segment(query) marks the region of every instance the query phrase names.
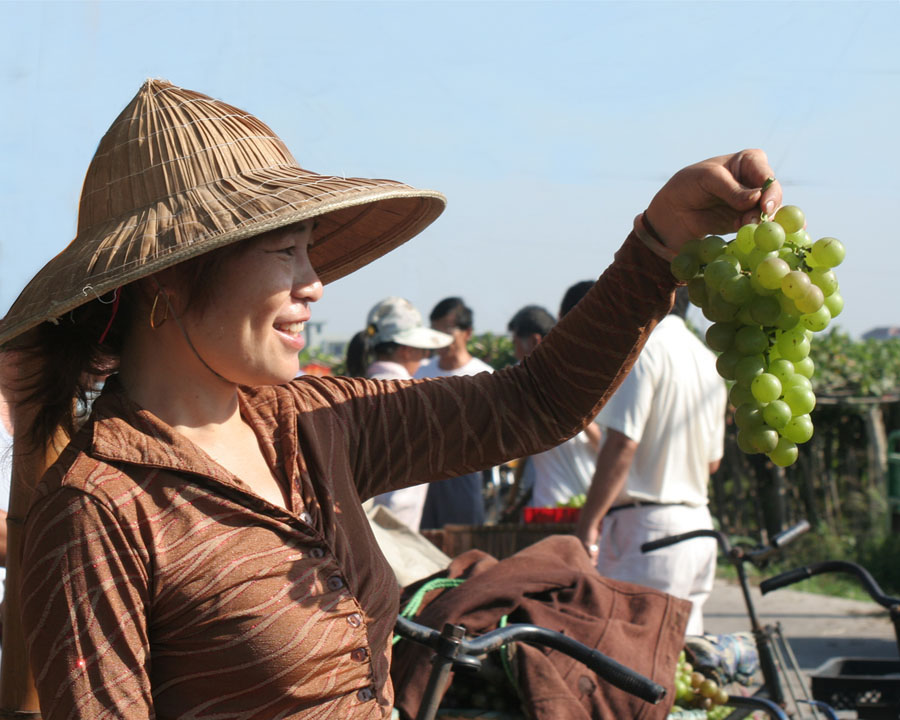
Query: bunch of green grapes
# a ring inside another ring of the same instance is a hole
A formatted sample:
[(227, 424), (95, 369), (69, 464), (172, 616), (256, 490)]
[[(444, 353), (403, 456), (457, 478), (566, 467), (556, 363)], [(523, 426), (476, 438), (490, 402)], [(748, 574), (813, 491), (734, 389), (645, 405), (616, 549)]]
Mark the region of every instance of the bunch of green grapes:
[(574, 496), (565, 502), (561, 501), (557, 503), (556, 507), (561, 508), (579, 508), (583, 507), (586, 501), (586, 494), (581, 493)]
[(810, 383), (815, 367), (809, 356), (812, 334), (823, 331), (844, 307), (834, 269), (844, 260), (845, 248), (839, 240), (827, 236), (813, 242), (807, 230), (803, 212), (795, 206), (782, 206), (770, 220), (763, 214), (761, 222), (744, 225), (730, 242), (716, 235), (687, 242), (671, 265), (674, 276), (687, 283), (690, 299), (712, 323), (705, 336), (709, 347), (718, 353), (717, 370), (723, 378), (734, 383), (728, 397), (734, 407), (738, 446), (746, 453), (765, 453), (777, 466), (790, 466), (798, 457), (797, 444), (808, 441), (814, 432), (810, 414), (817, 402)]
[(676, 668), (675, 683), (675, 706), (672, 710), (683, 709), (705, 709), (708, 720), (720, 720), (728, 715), (733, 708), (727, 707), (728, 693), (713, 680), (694, 670), (692, 665), (688, 662), (685, 651), (681, 650)]

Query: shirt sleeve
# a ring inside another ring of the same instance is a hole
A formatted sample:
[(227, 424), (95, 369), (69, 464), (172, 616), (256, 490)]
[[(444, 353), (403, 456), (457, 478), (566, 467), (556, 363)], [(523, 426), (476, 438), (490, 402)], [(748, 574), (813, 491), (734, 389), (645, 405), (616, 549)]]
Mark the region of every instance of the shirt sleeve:
[(146, 613), (149, 603), (147, 566), (129, 540), (128, 533), (108, 507), (82, 492), (64, 488), (40, 499), (29, 513), (25, 533), (22, 590), (23, 615), (30, 658), (43, 658), (42, 665), (31, 664), (44, 720), (57, 720), (63, 718), (148, 720), (154, 716), (149, 677), (149, 648)]
[(607, 428), (617, 431), (637, 443), (641, 442), (646, 424), (652, 410), (655, 386), (645, 354), (636, 363), (632, 370), (599, 413), (600, 420)]
[(387, 382), (341, 379), (341, 400), (328, 403), (342, 415), (350, 446), (351, 470), (362, 499), (398, 487), (476, 472), (514, 458), (542, 452), (567, 440), (585, 427), (627, 375), (653, 326), (669, 311), (675, 283), (667, 264), (631, 236), (617, 253), (615, 260), (581, 302), (569, 312), (521, 364), (489, 374), (421, 380)]

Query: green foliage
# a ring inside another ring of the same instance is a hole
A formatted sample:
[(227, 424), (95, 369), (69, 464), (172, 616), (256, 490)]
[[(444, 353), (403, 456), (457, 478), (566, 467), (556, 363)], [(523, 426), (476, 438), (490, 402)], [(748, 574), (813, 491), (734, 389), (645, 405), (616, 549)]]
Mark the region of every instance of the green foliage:
[(310, 350), (309, 348), (305, 348), (300, 352), (298, 356), (301, 368), (310, 363), (318, 363), (323, 365), (329, 367), (334, 375), (342, 375), (346, 373), (346, 360), (342, 357), (337, 357), (324, 352), (319, 349)]
[(900, 339), (852, 341), (844, 332), (834, 330), (827, 334), (817, 335), (812, 345), (810, 354), (816, 367), (812, 380), (816, 394), (834, 394), (858, 396), (879, 396), (896, 393), (900, 384)]
[(472, 337), (468, 345), (468, 349), (471, 354), (487, 363), (496, 370), (516, 363), (516, 359), (512, 339), (507, 335), (496, 335), (490, 332), (486, 332)]

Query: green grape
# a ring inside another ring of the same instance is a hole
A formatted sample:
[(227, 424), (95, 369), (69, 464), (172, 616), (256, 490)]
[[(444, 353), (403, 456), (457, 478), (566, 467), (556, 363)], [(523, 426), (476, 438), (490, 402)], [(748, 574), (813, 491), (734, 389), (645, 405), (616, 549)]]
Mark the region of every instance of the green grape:
[(696, 306), (701, 307), (706, 304), (708, 296), (707, 287), (703, 275), (698, 275), (687, 281), (687, 289), (690, 302)]
[(773, 220), (781, 226), (786, 234), (790, 234), (803, 229), (805, 225), (805, 216), (800, 208), (792, 205), (781, 206), (775, 214)]
[(785, 401), (776, 399), (764, 407), (762, 411), (763, 420), (768, 425), (779, 430), (784, 427), (791, 418), (792, 414), (790, 407)]
[(777, 291), (766, 288), (760, 283), (755, 269), (750, 274), (750, 279), (751, 287), (755, 293), (760, 296), (767, 296), (774, 295)]
[(785, 296), (795, 301), (806, 293), (811, 284), (809, 277), (806, 273), (800, 270), (795, 270), (786, 274), (782, 280), (781, 289)]
[(707, 304), (703, 307), (703, 313), (706, 318), (713, 322), (725, 322), (734, 320), (740, 308), (736, 305), (729, 303), (718, 293), (713, 293), (709, 296)]
[(700, 240), (699, 247), (697, 253), (701, 263), (710, 263), (720, 256), (724, 250), (726, 243), (724, 239), (718, 236), (707, 236)]
[(740, 228), (737, 233), (734, 243), (743, 255), (749, 255), (756, 247), (754, 239), (754, 233), (758, 226), (756, 223), (748, 223)]
[(776, 341), (776, 346), (780, 356), (792, 362), (796, 362), (801, 360), (809, 355), (810, 348), (810, 344), (804, 333), (798, 328), (783, 331)]
[(732, 348), (721, 353), (717, 359), (716, 364), (717, 371), (720, 376), (727, 380), (735, 380), (735, 368), (737, 363), (742, 359), (742, 355)]
[(813, 284), (821, 289), (825, 297), (829, 296), (838, 289), (838, 283), (837, 278), (833, 270), (816, 267), (812, 269), (809, 273), (810, 280)]
[(738, 382), (742, 383), (746, 385), (750, 385), (755, 377), (765, 371), (765, 361), (762, 355), (752, 355), (741, 357), (734, 366), (734, 379)]
[(700, 262), (696, 255), (680, 252), (672, 261), (670, 267), (672, 273), (676, 279), (686, 282), (694, 277), (700, 271)]
[(773, 374), (784, 384), (786, 380), (790, 378), (796, 371), (796, 369), (793, 363), (783, 358), (777, 358), (770, 361), (768, 371)]
[(824, 303), (824, 295), (821, 289), (815, 285), (810, 284), (806, 291), (801, 297), (794, 299), (794, 302), (797, 308), (803, 314), (808, 314), (816, 312)]
[(763, 414), (756, 400), (739, 405), (736, 409), (734, 415), (735, 424), (740, 429), (750, 429), (762, 425), (764, 422)]
[(801, 444), (808, 441), (813, 436), (813, 424), (809, 414), (792, 417), (781, 430), (781, 435), (794, 443)]
[(692, 254), (699, 257), (700, 250), (701, 238), (695, 238), (691, 238), (682, 245), (680, 253)]
[(815, 365), (811, 357), (807, 356), (806, 358), (793, 364), (793, 371), (809, 379), (811, 379), (814, 373)]
[(783, 383), (783, 389), (785, 390), (790, 387), (797, 386), (801, 386), (812, 391), (812, 384), (810, 379), (799, 373), (796, 372)]
[(802, 315), (800, 319), (801, 324), (806, 328), (816, 332), (820, 332), (826, 329), (831, 320), (831, 314), (828, 309), (827, 305), (823, 304), (815, 312)]
[(756, 401), (751, 392), (750, 387), (740, 383), (734, 383), (729, 391), (728, 398), (729, 402), (735, 409), (744, 404), (755, 404)]
[(784, 244), (785, 236), (785, 232), (783, 227), (777, 223), (772, 221), (763, 221), (756, 229), (754, 233), (754, 241), (758, 249), (767, 252), (776, 251)]
[(791, 270), (799, 269), (802, 263), (802, 259), (792, 247), (785, 245), (777, 253), (778, 257), (786, 262)]
[(775, 448), (767, 454), (768, 458), (776, 465), (783, 467), (791, 466), (797, 460), (799, 453), (796, 443), (784, 437), (780, 437)]
[(756, 454), (758, 451), (753, 444), (749, 429), (738, 429), (736, 436), (736, 441), (740, 450), (746, 454)]
[(777, 430), (765, 424), (762, 424), (749, 429), (751, 443), (758, 453), (768, 454), (776, 448), (780, 436)]
[(784, 401), (789, 405), (794, 416), (798, 416), (810, 413), (814, 409), (816, 402), (815, 395), (812, 390), (800, 385), (794, 385), (787, 388), (784, 393)]
[(789, 330), (795, 328), (799, 322), (799, 316), (794, 314), (783, 313), (779, 317), (774, 326), (781, 330)]
[(776, 301), (778, 302), (780, 310), (782, 313), (798, 317), (802, 314), (798, 309), (794, 301), (786, 296), (783, 292), (780, 292), (775, 294)]
[(782, 384), (776, 376), (770, 373), (764, 372), (756, 376), (751, 383), (751, 391), (755, 398), (761, 403), (770, 403), (778, 399), (782, 392)]
[(782, 309), (776, 296), (758, 296), (749, 302), (750, 317), (757, 323), (764, 326), (770, 326), (774, 325), (782, 314)]
[(784, 242), (798, 248), (806, 248), (811, 246), (812, 242), (808, 232), (804, 228), (793, 233), (787, 234)]
[(844, 306), (844, 301), (842, 296), (839, 291), (835, 291), (825, 299), (824, 305), (828, 308), (832, 318), (837, 317), (841, 312)]
[(789, 273), (791, 269), (787, 262), (779, 257), (776, 256), (767, 258), (758, 264), (754, 272), (760, 285), (767, 289), (773, 290), (780, 289), (783, 277)]
[(759, 327), (750, 325), (746, 325), (737, 330), (733, 337), (734, 346), (737, 351), (744, 355), (757, 355), (761, 354), (768, 348), (769, 342), (768, 335)]
[(750, 278), (742, 273), (724, 280), (719, 291), (725, 301), (731, 304), (742, 306), (749, 301), (753, 297), (754, 293)]
[(712, 290), (719, 291), (726, 280), (738, 276), (740, 272), (740, 263), (736, 258), (725, 255), (723, 255), (718, 258), (707, 265), (704, 271), (704, 278), (707, 285)]
[(845, 249), (842, 243), (835, 238), (829, 237), (823, 237), (813, 243), (810, 253), (817, 267), (826, 268), (832, 268), (840, 265), (845, 256)]
[(756, 248), (748, 255), (748, 259), (746, 265), (747, 268), (752, 271), (756, 269), (761, 262), (768, 258), (778, 257), (777, 252), (769, 252)]
[(715, 323), (708, 328), (705, 335), (706, 343), (711, 349), (717, 352), (723, 352), (729, 349), (733, 345), (737, 328), (734, 323), (723, 322), (719, 323)]

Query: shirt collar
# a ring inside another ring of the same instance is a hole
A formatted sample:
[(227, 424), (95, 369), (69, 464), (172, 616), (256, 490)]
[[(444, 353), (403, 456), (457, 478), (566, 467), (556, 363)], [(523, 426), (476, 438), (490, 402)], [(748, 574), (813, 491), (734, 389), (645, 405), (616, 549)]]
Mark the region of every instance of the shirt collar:
[[(93, 405), (91, 416), (93, 429), (90, 454), (96, 458), (111, 462), (163, 468), (200, 475), (243, 488), (243, 484), (228, 471), (209, 457), (205, 452), (187, 438), (147, 410), (142, 408), (128, 398), (116, 377), (111, 377), (107, 381), (103, 391)], [(239, 391), (242, 413), (248, 405), (243, 392)]]

